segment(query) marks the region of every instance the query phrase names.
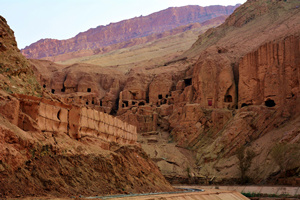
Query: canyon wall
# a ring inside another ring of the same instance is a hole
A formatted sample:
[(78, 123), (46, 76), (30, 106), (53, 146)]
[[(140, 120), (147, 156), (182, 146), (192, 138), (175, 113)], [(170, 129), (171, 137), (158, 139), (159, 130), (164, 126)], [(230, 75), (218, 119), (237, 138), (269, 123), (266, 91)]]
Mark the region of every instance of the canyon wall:
[[(43, 86), (48, 87), (52, 77), (52, 73), (57, 72), (51, 63), (40, 61), (45, 70), (39, 72), (18, 50), (14, 35), (4, 18), (0, 15), (0, 198), (34, 198), (40, 196), (65, 197), (86, 195), (90, 196), (114, 194), (168, 191), (174, 191), (172, 187), (165, 179), (156, 166), (136, 142), (136, 128), (104, 113), (85, 107), (62, 103), (60, 97), (51, 93), (51, 89), (58, 89), (62, 94), (63, 84), (56, 88), (49, 88), (50, 92), (46, 91)], [(118, 86), (118, 82), (114, 83), (102, 78), (102, 86), (106, 89), (108, 94), (112, 94), (114, 89), (106, 88), (110, 84)], [(60, 84), (55, 84), (63, 76), (59, 75), (53, 82), (53, 86)], [(81, 101), (80, 97), (74, 100), (71, 95), (70, 102)], [(88, 84), (78, 88), (87, 91)], [(93, 99), (88, 97), (91, 105)], [(37, 82), (41, 80), (42, 86)], [(82, 102), (86, 105), (86, 101)]]
[(299, 35), (292, 35), (276, 41), (269, 42), (261, 46), (256, 50), (244, 56), (239, 64), (239, 102), (238, 100), (239, 107), (250, 105), (262, 105), (264, 104), (269, 107), (283, 107), (294, 114), (298, 111), (294, 109), (299, 106), (297, 101), (300, 88), (299, 89), (300, 75), (300, 39)]

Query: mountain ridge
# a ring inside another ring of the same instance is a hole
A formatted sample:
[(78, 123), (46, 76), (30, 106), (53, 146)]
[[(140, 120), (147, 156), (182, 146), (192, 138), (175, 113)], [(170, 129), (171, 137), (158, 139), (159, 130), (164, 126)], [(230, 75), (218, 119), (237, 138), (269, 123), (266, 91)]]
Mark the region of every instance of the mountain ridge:
[(125, 20), (107, 25), (89, 29), (87, 31), (79, 33), (72, 38), (66, 40), (48, 39), (42, 39), (28, 46), (21, 50), (22, 54), (29, 58), (39, 59), (41, 58), (53, 56), (85, 49), (95, 49), (137, 38), (143, 37), (155, 33), (161, 33), (189, 23), (199, 22), (200, 23), (213, 18), (232, 13), (235, 8), (239, 6), (239, 4), (232, 6), (208, 6), (210, 7), (193, 6), (173, 7), (145, 16)]

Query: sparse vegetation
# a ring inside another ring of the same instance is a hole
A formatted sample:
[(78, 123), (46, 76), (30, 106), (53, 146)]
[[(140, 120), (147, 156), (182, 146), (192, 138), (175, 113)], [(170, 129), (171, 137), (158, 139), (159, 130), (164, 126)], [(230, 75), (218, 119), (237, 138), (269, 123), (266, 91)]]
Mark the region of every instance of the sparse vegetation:
[(190, 167), (187, 167), (186, 172), (187, 170), (187, 177), (190, 178), (191, 178), (191, 176), (190, 172), (191, 174)]
[(271, 153), (272, 158), (273, 158), (277, 165), (279, 165), (281, 172), (286, 172), (287, 170), (295, 168), (300, 166), (300, 159), (299, 161), (300, 155), (300, 145), (298, 144), (292, 144), (282, 143), (278, 143), (272, 148)]
[(278, 195), (276, 194), (272, 194), (256, 193), (252, 193), (248, 192), (246, 193), (242, 193), (244, 196), (249, 197), (271, 197), (286, 198), (297, 198), (300, 196), (294, 196), (286, 194), (282, 194)]
[(251, 166), (252, 162), (252, 160), (255, 156), (256, 155), (254, 151), (250, 149), (247, 149), (247, 151), (245, 146), (241, 146), (237, 151), (237, 157), (239, 161), (239, 167), (241, 174), (241, 182), (242, 184), (250, 182), (250, 178), (246, 175), (246, 173)]

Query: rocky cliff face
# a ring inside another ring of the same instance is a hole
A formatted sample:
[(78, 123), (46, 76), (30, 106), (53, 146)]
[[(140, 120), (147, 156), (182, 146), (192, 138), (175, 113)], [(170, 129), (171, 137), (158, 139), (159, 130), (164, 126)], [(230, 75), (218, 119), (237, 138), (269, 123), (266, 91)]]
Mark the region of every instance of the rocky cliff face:
[(239, 71), (240, 75), (239, 84), (239, 106), (254, 105), (260, 105), (264, 104), (269, 107), (284, 107), (293, 113), (297, 112), (296, 107), (297, 109), (296, 94), (299, 94), (299, 77), (300, 55), (299, 46), (300, 39), (299, 34), (288, 36), (277, 41), (269, 42), (261, 46), (256, 50), (244, 56), (239, 64)]
[(34, 75), (30, 64), (25, 57), (21, 54), (19, 49), (17, 48), (17, 44), (15, 40), (14, 33), (10, 28), (7, 23), (5, 19), (0, 15), (0, 88), (10, 93), (15, 92), (26, 94), (37, 95), (41, 95), (41, 90), (39, 85)]
[[(83, 101), (80, 97), (74, 100), (72, 96), (64, 100), (70, 104), (62, 103), (63, 99), (50, 93), (55, 93), (55, 89), (65, 90), (69, 92), (76, 88), (81, 92), (94, 93), (84, 100), (85, 105), (88, 98), (90, 104), (100, 103), (94, 98), (95, 94), (100, 95), (107, 89), (107, 95), (113, 96), (118, 93), (121, 80), (116, 80), (109, 76), (101, 79), (102, 83), (101, 87), (95, 88), (90, 85), (93, 80), (90, 75), (74, 71), (67, 76), (60, 65), (56, 65), (46, 61), (35, 61), (41, 67), (49, 67), (39, 72), (18, 50), (12, 31), (7, 24), (4, 18), (0, 16), (0, 61), (1, 65), (0, 78), (1, 85), (0, 90), (0, 198), (10, 198), (34, 196), (57, 196), (64, 197), (84, 195), (89, 196), (95, 196), (101, 194), (139, 193), (161, 191), (173, 191), (172, 187), (165, 179), (157, 167), (140, 147), (137, 143), (136, 127), (122, 121), (98, 110), (74, 105), (79, 104)], [(47, 81), (53, 81), (53, 87), (48, 93), (45, 88), (49, 87)], [(42, 87), (38, 84), (37, 79), (42, 83)], [(59, 83), (65, 83), (61, 89)], [(28, 96), (23, 94), (35, 95), (37, 96)], [(42, 76), (45, 72), (48, 76)]]
[[(126, 74), (117, 74), (115, 78), (109, 73), (105, 74), (106, 69), (115, 74), (116, 67), (108, 67), (102, 68), (89, 65), (84, 73), (80, 72), (80, 64), (64, 67), (47, 62), (47, 72), (41, 63), (45, 61), (32, 61), (40, 75), (40, 80), (47, 83), (46, 88), (50, 90), (56, 85), (60, 95), (65, 97), (65, 101), (75, 101), (79, 104), (86, 104), (97, 109), (116, 114), (121, 119), (136, 126), (139, 133), (138, 139), (169, 180), (176, 182), (197, 182), (208, 183), (208, 179), (219, 182), (230, 181), (248, 181), (247, 176), (255, 183), (271, 183), (299, 185), (299, 134), (300, 127), (299, 118), (299, 53), (299, 38), (300, 22), (299, 1), (252, 0), (241, 6), (220, 26), (209, 30), (204, 34), (200, 35), (198, 39), (188, 51), (164, 64), (130, 69)], [(100, 96), (99, 87), (106, 91)], [(239, 166), (246, 166), (242, 172)], [(68, 81), (64, 78), (70, 75)], [(248, 167), (245, 163), (251, 163)]]
[[(127, 42), (127, 47), (131, 42), (136, 43), (136, 41), (130, 41), (141, 37), (149, 36), (148, 41), (152, 41), (156, 38), (164, 37), (162, 33), (178, 27), (193, 23), (201, 23), (220, 16), (231, 14), (237, 6), (211, 6), (207, 7), (193, 6), (188, 6), (175, 8), (171, 8), (143, 17), (143, 16), (130, 19), (115, 23), (112, 23), (106, 26), (100, 26), (90, 29), (87, 31), (80, 33), (73, 38), (66, 40), (43, 39), (29, 46), (22, 50), (22, 54), (29, 58), (37, 59), (56, 56), (82, 50), (92, 50), (93, 53), (100, 53), (108, 50), (104, 47), (119, 43)], [(169, 34), (174, 34), (174, 32), (169, 32)]]

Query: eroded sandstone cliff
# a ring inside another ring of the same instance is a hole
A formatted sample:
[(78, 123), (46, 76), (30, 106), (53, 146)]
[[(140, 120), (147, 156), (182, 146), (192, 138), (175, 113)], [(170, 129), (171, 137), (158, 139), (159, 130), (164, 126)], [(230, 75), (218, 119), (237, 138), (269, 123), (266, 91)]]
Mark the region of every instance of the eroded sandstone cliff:
[[(220, 182), (225, 181), (262, 183), (299, 185), (299, 138), (300, 132), (299, 113), (300, 109), (299, 88), (300, 79), (299, 72), (299, 32), (300, 28), (299, 1), (251, 0), (241, 6), (220, 26), (209, 30), (200, 36), (191, 48), (180, 56), (175, 57), (161, 65), (133, 68), (124, 73), (117, 72), (118, 66), (105, 67), (77, 64), (66, 67), (43, 61), (32, 61), (38, 71), (41, 83), (50, 91), (63, 97), (65, 102), (72, 101), (77, 104), (86, 104), (95, 109), (115, 114), (119, 118), (137, 127), (139, 142), (169, 180), (176, 182), (202, 182), (215, 181)], [(86, 67), (85, 73), (82, 73), (82, 67)], [(118, 75), (115, 77), (105, 71)]]
[[(15, 42), (13, 32), (7, 24), (4, 18), (0, 16), (0, 37), (1, 51), (0, 57), (1, 67), (0, 76), (1, 80), (0, 97), (0, 198), (5, 198), (29, 196), (70, 196), (127, 193), (137, 193), (161, 191), (173, 191), (172, 187), (165, 179), (157, 167), (137, 143), (136, 127), (103, 112), (100, 108), (83, 106), (80, 97), (74, 99), (70, 97), (63, 103), (64, 99), (51, 93), (55, 93), (55, 89), (70, 91), (75, 88), (79, 88), (79, 92), (92, 92), (101, 95), (106, 89), (113, 96), (118, 93), (120, 80), (116, 80), (111, 78), (101, 79), (103, 83), (102, 87), (94, 88), (91, 84), (90, 75), (86, 74), (81, 77), (80, 72), (69, 73), (69, 77), (65, 77), (61, 66), (44, 61), (35, 61), (41, 66), (49, 66), (49, 68), (39, 71), (20, 53)], [(94, 99), (93, 95), (88, 97), (91, 104), (99, 103), (99, 99)], [(53, 88), (48, 92), (48, 81), (53, 81)], [(64, 83), (61, 78), (65, 79), (65, 85), (61, 89), (59, 83)], [(42, 87), (37, 81), (41, 81)], [(79, 87), (77, 81), (81, 81)], [(83, 104), (87, 104), (86, 99)]]

